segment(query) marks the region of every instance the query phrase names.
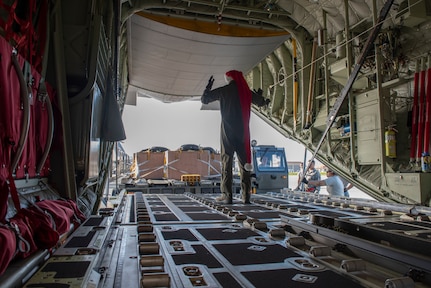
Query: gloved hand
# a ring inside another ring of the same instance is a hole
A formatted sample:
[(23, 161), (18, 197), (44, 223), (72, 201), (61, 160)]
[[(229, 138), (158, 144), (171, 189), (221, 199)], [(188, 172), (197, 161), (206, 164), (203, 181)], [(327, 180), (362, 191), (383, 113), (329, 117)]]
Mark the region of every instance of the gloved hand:
[(307, 184), (308, 184), (309, 181), (304, 177), (301, 181), (302, 183)]
[(263, 95), (263, 91), (260, 87), (258, 90), (254, 89), (253, 91), (257, 94), (261, 96)]
[(270, 99), (265, 99), (265, 104), (267, 107), (270, 103), (271, 102)]
[(214, 80), (213, 76), (211, 76), (208, 81), (208, 83), (205, 89), (206, 90), (211, 90), (214, 82)]
[(201, 103), (203, 104), (207, 104), (210, 102), (204, 97), (206, 94), (206, 89), (204, 93), (201, 97)]

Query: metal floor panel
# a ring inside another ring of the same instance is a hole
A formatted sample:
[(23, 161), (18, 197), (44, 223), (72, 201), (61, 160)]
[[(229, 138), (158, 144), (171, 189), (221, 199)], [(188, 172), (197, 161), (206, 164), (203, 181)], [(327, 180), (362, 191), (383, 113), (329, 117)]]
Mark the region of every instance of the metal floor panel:
[(81, 256), (74, 256), (72, 257), (68, 256), (54, 257), (50, 258), (34, 276), (28, 281), (24, 287), (80, 287), (83, 283), (87, 283), (96, 287), (100, 276), (98, 273), (92, 270), (92, 265), (97, 257), (93, 255), (83, 255)]
[[(304, 241), (304, 247), (289, 245), (288, 239), (293, 238), (282, 219), (288, 218), (306, 223), (310, 219), (310, 215), (317, 214), (334, 219), (356, 219), (360, 217), (373, 217), (377, 213), (335, 206), (331, 203), (317, 205), (306, 201), (295, 202), (289, 199), (280, 199), (265, 195), (253, 195), (253, 204), (245, 205), (235, 198), (233, 205), (220, 205), (214, 202), (215, 194), (154, 195), (141, 194), (147, 204), (148, 214), (154, 214), (153, 230), (160, 245), (160, 253), (164, 256), (166, 269), (170, 274), (172, 287), (326, 287), (334, 285), (336, 287), (382, 287), (385, 279), (392, 279), (394, 274), (383, 269), (375, 272), (363, 271), (346, 271), (341, 268), (342, 261), (357, 258), (343, 254), (340, 259), (333, 256), (339, 252), (331, 252), (333, 248), (329, 246), (329, 254), (314, 251), (326, 251), (325, 246), (314, 239)], [(160, 211), (176, 216), (176, 220), (158, 219)], [(281, 230), (285, 232), (277, 235), (270, 233)], [(316, 257), (309, 253), (313, 249)], [(358, 277), (362, 273), (369, 276)], [(388, 275), (379, 277), (383, 273)]]
[[(113, 216), (90, 219), (87, 225), (82, 225), (55, 254), (51, 261), (58, 261), (40, 271), (31, 280), (28, 287), (39, 287), (36, 283), (45, 283), (47, 288), (54, 283), (71, 287), (82, 287), (94, 284), (94, 279), (100, 276), (100, 282), (97, 287), (183, 287), (187, 288), (202, 287), (310, 287), (429, 287), (431, 282), (431, 255), (429, 255), (431, 223), (423, 214), (420, 221), (407, 216), (395, 206), (346, 199), (300, 193), (272, 193), (252, 195), (251, 204), (242, 204), (237, 194), (232, 205), (222, 205), (215, 202), (216, 194), (147, 194), (136, 192), (124, 193), (125, 201), (121, 201)], [(85, 270), (85, 255), (75, 255), (82, 244), (98, 249), (92, 249), (91, 262)], [(60, 271), (58, 276), (80, 274), (74, 281), (55, 279), (54, 274), (45, 272), (49, 267)], [(71, 266), (80, 258), (83, 265), (73, 272)], [(65, 256), (70, 262), (62, 265)], [(415, 243), (412, 248), (407, 243)]]
[(78, 251), (86, 251), (85, 253), (95, 254), (89, 250), (97, 250), (101, 249), (109, 231), (112, 220), (113, 217), (91, 216), (68, 238), (64, 245), (63, 245), (53, 253), (57, 256), (68, 255), (75, 255), (81, 253)]

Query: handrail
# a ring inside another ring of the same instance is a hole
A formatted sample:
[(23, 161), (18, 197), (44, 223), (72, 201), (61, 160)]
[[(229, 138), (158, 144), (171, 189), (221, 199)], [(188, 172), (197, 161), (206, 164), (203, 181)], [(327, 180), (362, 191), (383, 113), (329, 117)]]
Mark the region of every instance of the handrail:
[(26, 82), (25, 81), (24, 76), (18, 62), (17, 55), (17, 50), (13, 49), (11, 57), (14, 68), (19, 80), (20, 88), (20, 93), (24, 112), (21, 127), (21, 131), (20, 138), (18, 144), (18, 148), (11, 165), (11, 171), (13, 174), (17, 167), (19, 159), (21, 158), (28, 135), (30, 124), (30, 104), (28, 91)]
[(52, 104), (49, 97), (48, 93), (45, 91), (44, 93), (40, 94), (40, 101), (45, 103), (47, 108), (48, 116), (48, 137), (46, 143), (45, 142), (44, 152), (36, 170), (36, 175), (40, 175), (40, 172), (44, 165), (49, 154), (52, 143), (54, 131), (53, 111)]

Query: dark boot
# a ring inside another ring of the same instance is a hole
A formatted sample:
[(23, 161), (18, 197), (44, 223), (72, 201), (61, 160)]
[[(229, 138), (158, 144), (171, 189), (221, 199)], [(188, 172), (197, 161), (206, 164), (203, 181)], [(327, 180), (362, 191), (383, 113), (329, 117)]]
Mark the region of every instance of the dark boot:
[(242, 193), (242, 203), (244, 204), (248, 204), (252, 203), (250, 201), (250, 193)]

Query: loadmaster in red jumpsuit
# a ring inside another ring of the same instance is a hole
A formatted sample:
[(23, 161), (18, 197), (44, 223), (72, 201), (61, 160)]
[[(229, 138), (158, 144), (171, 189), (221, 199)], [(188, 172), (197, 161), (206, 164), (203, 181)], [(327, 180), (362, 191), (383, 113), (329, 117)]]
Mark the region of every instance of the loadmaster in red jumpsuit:
[(252, 103), (260, 107), (269, 104), (269, 99), (265, 99), (262, 95), (262, 90), (255, 91), (251, 91), (241, 71), (232, 70), (225, 73), (225, 78), (228, 83), (227, 85), (211, 90), (214, 79), (211, 77), (201, 99), (202, 104), (207, 104), (214, 101), (219, 100), (220, 104), (221, 118), (221, 159), (222, 163), (221, 196), (216, 198), (216, 202), (221, 202), (225, 204), (232, 204), (233, 174), (232, 170), (234, 153), (236, 152), (240, 168), (242, 201), (245, 204), (250, 203), (251, 180), (250, 175), (253, 169), (251, 159), (250, 134), (249, 125), (251, 106)]

